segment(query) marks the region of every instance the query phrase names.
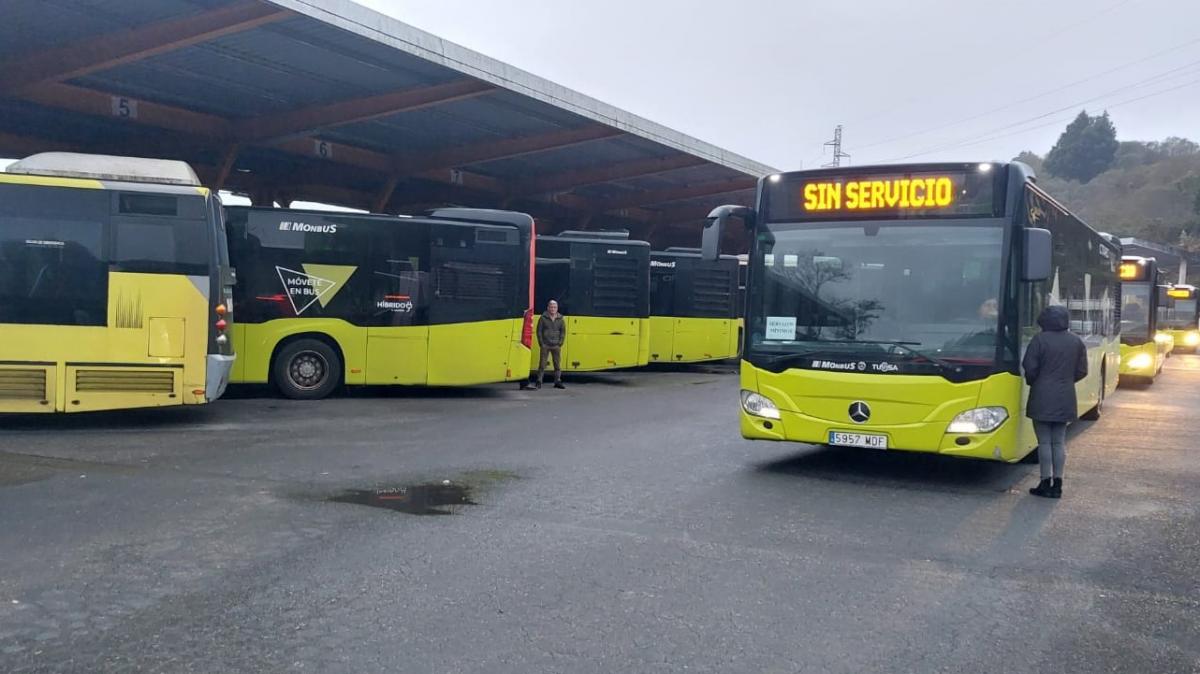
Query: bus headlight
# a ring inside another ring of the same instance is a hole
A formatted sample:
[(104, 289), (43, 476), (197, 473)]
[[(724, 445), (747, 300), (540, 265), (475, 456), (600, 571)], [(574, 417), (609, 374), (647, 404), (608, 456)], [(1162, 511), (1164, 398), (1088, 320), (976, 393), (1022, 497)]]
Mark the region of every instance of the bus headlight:
[(742, 407), (749, 415), (770, 419), (780, 419), (780, 413), (775, 403), (770, 399), (758, 393), (742, 389), (741, 393)]
[(954, 418), (947, 429), (947, 433), (956, 434), (966, 434), (989, 433), (996, 429), (1008, 419), (1008, 413), (1005, 407), (985, 407), (969, 410), (961, 413)]
[(1186, 334), (1184, 338), (1185, 345), (1191, 347), (1200, 346), (1200, 332), (1192, 331)]
[(1153, 365), (1154, 359), (1150, 354), (1144, 353), (1138, 353), (1131, 358), (1128, 364), (1131, 369), (1140, 370), (1148, 369)]

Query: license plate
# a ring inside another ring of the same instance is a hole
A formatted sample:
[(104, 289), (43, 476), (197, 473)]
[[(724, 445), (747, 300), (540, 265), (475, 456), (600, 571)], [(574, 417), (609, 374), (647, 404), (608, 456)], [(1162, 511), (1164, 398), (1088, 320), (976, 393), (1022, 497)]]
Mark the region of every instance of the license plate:
[(884, 435), (831, 431), (829, 432), (829, 444), (835, 446), (855, 447), (873, 449), (888, 449), (888, 437)]

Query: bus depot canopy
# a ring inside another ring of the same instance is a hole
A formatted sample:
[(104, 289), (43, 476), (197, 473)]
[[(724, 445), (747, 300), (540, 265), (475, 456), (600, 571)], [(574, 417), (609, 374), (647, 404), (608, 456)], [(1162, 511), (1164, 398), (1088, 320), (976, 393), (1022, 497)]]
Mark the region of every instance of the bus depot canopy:
[(1123, 254), (1142, 257), (1153, 257), (1158, 261), (1160, 268), (1166, 272), (1167, 276), (1164, 280), (1168, 282), (1187, 283), (1189, 277), (1194, 278), (1195, 271), (1200, 270), (1200, 257), (1195, 254), (1190, 254), (1179, 248), (1135, 238), (1120, 238)]
[(658, 246), (698, 245), (700, 224), (713, 205), (751, 202), (755, 180), (773, 169), (578, 93), (345, 0), (155, 0), (104, 2), (73, 0), (16, 0), (7, 3), (0, 27), (0, 157), (17, 158), (43, 151), (66, 151), (181, 159), (190, 162), (206, 185), (245, 194), (258, 204), (316, 201), (382, 212), (408, 212), (445, 204), (522, 209), (537, 217), (544, 232), (622, 227)]

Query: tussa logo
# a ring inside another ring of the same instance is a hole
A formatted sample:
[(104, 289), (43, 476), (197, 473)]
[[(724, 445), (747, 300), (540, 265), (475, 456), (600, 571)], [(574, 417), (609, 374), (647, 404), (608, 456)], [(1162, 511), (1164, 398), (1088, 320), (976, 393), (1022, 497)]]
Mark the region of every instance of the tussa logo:
[(292, 221), (281, 221), (279, 227), (279, 231), (288, 231), (308, 233), (313, 233), (336, 234), (338, 229), (338, 224), (329, 224), (315, 225), (307, 223)]
[(868, 370), (878, 373), (894, 373), (900, 370), (899, 366), (894, 364), (885, 362), (875, 363), (868, 363), (864, 361), (852, 362), (848, 362), (844, 363), (825, 360), (812, 360), (812, 369), (854, 372), (867, 372)]

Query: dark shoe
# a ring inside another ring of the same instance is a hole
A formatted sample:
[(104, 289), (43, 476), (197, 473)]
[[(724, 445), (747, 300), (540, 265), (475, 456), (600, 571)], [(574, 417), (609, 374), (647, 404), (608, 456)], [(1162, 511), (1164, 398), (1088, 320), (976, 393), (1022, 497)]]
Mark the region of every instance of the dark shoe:
[(1062, 490), (1063, 482), (1062, 478), (1054, 478), (1050, 490), (1050, 497), (1058, 499), (1062, 497)]
[(1037, 486), (1030, 489), (1030, 494), (1041, 497), (1052, 498), (1052, 480), (1048, 478), (1046, 479), (1042, 479)]
[(541, 382), (536, 382), (533, 387), (535, 390), (539, 390), (543, 387)]
[(564, 389), (566, 388), (561, 382), (557, 382), (553, 385), (555, 389)]

